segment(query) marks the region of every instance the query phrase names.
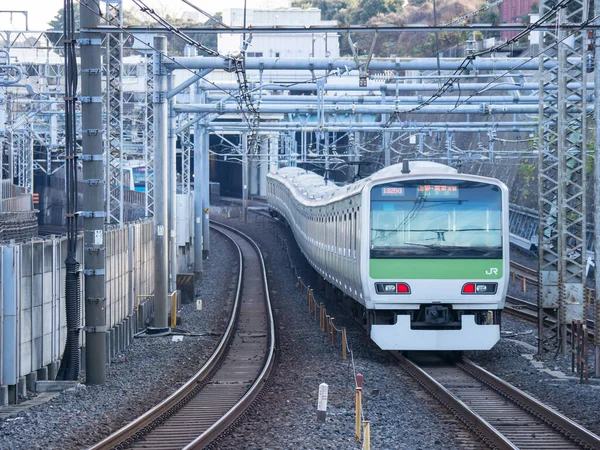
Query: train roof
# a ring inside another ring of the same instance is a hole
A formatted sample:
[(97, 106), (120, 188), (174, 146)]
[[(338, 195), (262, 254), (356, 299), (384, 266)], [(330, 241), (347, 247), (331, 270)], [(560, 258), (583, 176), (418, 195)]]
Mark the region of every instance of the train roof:
[[(330, 181), (326, 181), (323, 176), (317, 174), (298, 167), (285, 167), (278, 170), (275, 174), (285, 179), (302, 195), (311, 200), (328, 200), (337, 195), (346, 195), (360, 189), (367, 183), (371, 181), (402, 175), (402, 164), (395, 164), (384, 168), (366, 178), (351, 184), (339, 186)], [(449, 166), (435, 162), (425, 161), (411, 161), (409, 164), (410, 175), (415, 175), (428, 173), (443, 174), (456, 174), (457, 170)]]
[[(408, 167), (409, 165), (410, 175), (426, 173), (445, 174), (453, 174), (458, 173), (456, 169), (444, 164), (428, 161), (410, 161)], [(402, 174), (402, 163), (396, 164), (384, 168), (376, 172), (369, 177), (372, 180), (381, 178), (385, 178)]]

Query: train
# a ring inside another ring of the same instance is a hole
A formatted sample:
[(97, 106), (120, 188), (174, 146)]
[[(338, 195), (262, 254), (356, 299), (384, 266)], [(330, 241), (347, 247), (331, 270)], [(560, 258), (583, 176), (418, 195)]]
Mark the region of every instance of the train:
[(125, 190), (134, 190), (140, 192), (146, 192), (146, 177), (152, 174), (152, 171), (149, 171), (143, 161), (127, 161), (123, 168), (123, 185)]
[(491, 349), (500, 339), (501, 313), (504, 307), (509, 278), (509, 199), (507, 185), (496, 179), (460, 173), (450, 166), (428, 161), (404, 161), (379, 170), (368, 177), (347, 185), (338, 185), (317, 174), (298, 167), (284, 167), (267, 175), (267, 199), (271, 213), (286, 219), (304, 256), (321, 277), (336, 288), (351, 313), (365, 327), (370, 337), (382, 350), (414, 350), (454, 351)]

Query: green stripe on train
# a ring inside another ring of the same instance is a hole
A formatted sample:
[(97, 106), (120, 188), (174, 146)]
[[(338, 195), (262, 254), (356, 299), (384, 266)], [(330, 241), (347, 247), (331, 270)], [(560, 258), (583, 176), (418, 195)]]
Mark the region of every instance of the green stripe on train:
[(451, 260), (445, 259), (370, 259), (370, 276), (374, 279), (472, 279), (476, 280), (483, 279), (500, 279), (502, 275), (502, 269), (503, 263), (501, 259), (455, 259)]

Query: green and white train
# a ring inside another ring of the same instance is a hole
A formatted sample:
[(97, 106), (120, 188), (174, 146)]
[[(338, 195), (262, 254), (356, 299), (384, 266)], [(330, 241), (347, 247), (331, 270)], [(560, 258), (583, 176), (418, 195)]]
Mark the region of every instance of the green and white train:
[(488, 350), (500, 339), (500, 319), (505, 300), (509, 275), (509, 208), (507, 187), (499, 180), (458, 173), (452, 167), (432, 162), (406, 162), (385, 168), (353, 184), (338, 186), (316, 174), (297, 167), (286, 167), (268, 175), (268, 200), (272, 212), (281, 216), (288, 222), (305, 257), (318, 273), (345, 295), (357, 317), (361, 317), (373, 341), (384, 350)]

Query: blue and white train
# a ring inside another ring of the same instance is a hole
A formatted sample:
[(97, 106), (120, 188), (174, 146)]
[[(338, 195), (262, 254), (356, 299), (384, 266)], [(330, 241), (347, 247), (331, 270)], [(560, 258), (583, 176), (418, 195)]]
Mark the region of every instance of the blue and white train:
[(361, 318), (373, 341), (384, 350), (488, 350), (500, 339), (500, 319), (505, 300), (509, 275), (509, 207), (507, 187), (499, 180), (458, 173), (452, 167), (432, 162), (406, 161), (383, 169), (355, 183), (339, 186), (314, 173), (295, 167), (284, 168), (268, 175), (268, 202), (273, 213), (284, 217), (292, 229), (299, 246), (309, 262), (320, 275), (344, 294), (357, 318)]

